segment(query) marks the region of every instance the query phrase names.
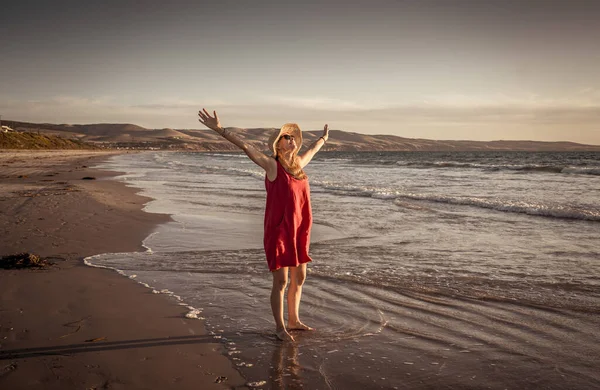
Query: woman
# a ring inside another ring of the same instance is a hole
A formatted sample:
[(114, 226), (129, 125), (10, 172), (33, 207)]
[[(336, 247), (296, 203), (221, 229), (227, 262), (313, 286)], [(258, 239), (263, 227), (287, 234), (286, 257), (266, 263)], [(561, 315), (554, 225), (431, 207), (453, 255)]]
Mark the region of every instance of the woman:
[[(294, 341), (293, 337), (289, 334), (288, 330), (314, 330), (299, 320), (299, 308), (303, 284), (306, 277), (307, 263), (312, 260), (308, 254), (312, 217), (308, 179), (303, 169), (328, 140), (328, 124), (324, 126), (323, 135), (314, 142), (303, 155), (297, 156), (302, 144), (302, 133), (297, 124), (290, 123), (286, 124), (272, 135), (268, 142), (272, 155), (268, 156), (221, 126), (217, 113), (214, 110), (212, 118), (206, 109), (198, 112), (200, 122), (243, 150), (251, 160), (266, 171), (265, 183), (267, 198), (264, 225), (264, 245), (267, 261), (273, 277), (273, 282), (270, 300), (276, 327), (275, 335), (281, 340)], [(284, 323), (283, 298), (288, 279), (289, 270), (289, 286), (287, 298), (288, 310), (288, 318), (287, 329)]]

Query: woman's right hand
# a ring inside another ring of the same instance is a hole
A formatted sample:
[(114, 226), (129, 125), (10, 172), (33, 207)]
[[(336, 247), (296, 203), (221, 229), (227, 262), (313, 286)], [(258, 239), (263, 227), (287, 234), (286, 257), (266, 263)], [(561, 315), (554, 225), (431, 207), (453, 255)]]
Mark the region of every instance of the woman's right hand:
[(204, 107), (203, 109), (198, 112), (199, 120), (199, 121), (207, 127), (211, 129), (220, 133), (220, 132), (223, 128), (221, 127), (219, 119), (217, 114), (216, 111), (213, 111), (213, 117), (210, 116), (210, 115)]

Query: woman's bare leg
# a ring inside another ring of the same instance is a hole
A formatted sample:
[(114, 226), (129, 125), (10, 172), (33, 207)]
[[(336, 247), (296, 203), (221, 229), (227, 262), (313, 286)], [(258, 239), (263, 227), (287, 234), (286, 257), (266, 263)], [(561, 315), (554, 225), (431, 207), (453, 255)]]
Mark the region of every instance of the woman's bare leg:
[(288, 268), (284, 267), (272, 272), (273, 278), (273, 282), (270, 301), (273, 315), (276, 325), (276, 335), (280, 340), (287, 341), (294, 341), (293, 337), (286, 330), (283, 317), (284, 307), (284, 303), (283, 298), (288, 279)]
[(306, 277), (307, 264), (302, 264), (296, 267), (290, 267), (290, 284), (287, 295), (288, 311), (288, 330), (312, 330), (314, 329), (302, 323), (299, 318), (299, 309), (302, 293), (302, 287)]

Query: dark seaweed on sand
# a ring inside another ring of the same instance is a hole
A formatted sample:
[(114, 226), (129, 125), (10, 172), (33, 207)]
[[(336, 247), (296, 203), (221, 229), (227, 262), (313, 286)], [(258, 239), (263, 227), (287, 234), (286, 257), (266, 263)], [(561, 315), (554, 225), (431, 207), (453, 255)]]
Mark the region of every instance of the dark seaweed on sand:
[(35, 268), (41, 268), (49, 266), (53, 264), (45, 259), (43, 259), (39, 256), (31, 253), (21, 253), (17, 254), (0, 257), (0, 268), (5, 269)]

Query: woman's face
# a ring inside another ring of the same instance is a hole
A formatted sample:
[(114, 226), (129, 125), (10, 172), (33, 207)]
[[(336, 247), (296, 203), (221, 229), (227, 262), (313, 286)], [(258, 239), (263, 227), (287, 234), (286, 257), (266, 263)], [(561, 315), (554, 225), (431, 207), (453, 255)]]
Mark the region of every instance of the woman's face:
[(296, 148), (296, 141), (293, 135), (291, 134), (283, 134), (279, 139), (277, 145), (277, 149), (283, 153), (294, 151)]

